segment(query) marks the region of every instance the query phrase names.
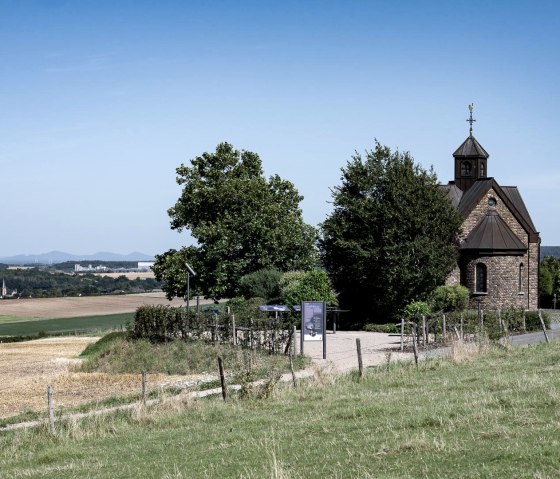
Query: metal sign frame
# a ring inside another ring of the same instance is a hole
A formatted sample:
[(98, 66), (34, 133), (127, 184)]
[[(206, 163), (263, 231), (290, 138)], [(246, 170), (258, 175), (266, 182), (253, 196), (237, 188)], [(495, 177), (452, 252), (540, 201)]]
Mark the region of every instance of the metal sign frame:
[(304, 354), (304, 341), (323, 341), (323, 359), (326, 359), (326, 303), (323, 301), (303, 301), (301, 305), (301, 323), (300, 346), (301, 354)]

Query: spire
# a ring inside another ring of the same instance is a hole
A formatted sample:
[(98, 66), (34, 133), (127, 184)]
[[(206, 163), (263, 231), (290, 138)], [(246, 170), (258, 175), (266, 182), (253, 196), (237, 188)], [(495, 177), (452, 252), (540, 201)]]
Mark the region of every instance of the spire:
[(470, 123), (469, 135), (472, 137), (472, 126), (473, 122), (476, 122), (476, 119), (473, 119), (472, 112), (473, 114), (474, 103), (472, 103), (468, 105), (468, 108), (470, 113), (470, 117), (466, 121)]
[(473, 128), (473, 124), (476, 120), (473, 117), (473, 113), (474, 103), (468, 105), (470, 115), (466, 121), (470, 123), (469, 135), (465, 141), (461, 144), (453, 154), (455, 165), (455, 183), (463, 192), (470, 188), (478, 179), (488, 178), (487, 162), (489, 155), (475, 138), (472, 132)]

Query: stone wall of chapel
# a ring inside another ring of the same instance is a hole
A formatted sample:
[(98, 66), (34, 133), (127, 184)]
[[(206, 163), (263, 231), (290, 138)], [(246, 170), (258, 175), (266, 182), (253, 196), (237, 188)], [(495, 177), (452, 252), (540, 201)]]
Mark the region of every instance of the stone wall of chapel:
[[(527, 253), (519, 256), (489, 256), (473, 257), (465, 266), (465, 275), (466, 285), (471, 292), (469, 308), (476, 308), (480, 299), (482, 309), (502, 309), (511, 307), (527, 309), (537, 309), (529, 304), (531, 296), (530, 292), (528, 268), (529, 255)], [(487, 268), (487, 294), (479, 294), (475, 292), (475, 272), (477, 263), (484, 263)], [(523, 262), (521, 289), (519, 285), (519, 266)]]
[(527, 279), (528, 283), (528, 304), (527, 308), (533, 310), (537, 309), (539, 306), (538, 277), (540, 247), (538, 243), (529, 243), (528, 277)]

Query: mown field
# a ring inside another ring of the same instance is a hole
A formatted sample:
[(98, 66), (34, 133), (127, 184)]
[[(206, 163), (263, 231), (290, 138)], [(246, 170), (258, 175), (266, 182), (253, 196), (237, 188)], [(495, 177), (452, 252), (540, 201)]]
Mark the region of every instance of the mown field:
[(270, 399), (233, 399), (226, 403), (218, 399), (191, 401), (107, 417), (58, 425), (58, 434), (53, 437), (45, 430), (5, 433), (0, 438), (0, 473), (1, 477), (182, 478), (202, 477), (215, 478), (377, 478), (381, 477), (474, 478), (551, 478), (560, 476), (560, 374), (560, 343), (524, 348), (490, 350), (479, 355), (455, 348), (455, 361), (436, 359), (423, 362), (418, 371), (411, 365), (392, 365), (369, 370), (363, 381), (352, 375), (337, 377), (321, 372), (313, 382), (302, 383), (296, 391), (290, 386), (277, 387)]

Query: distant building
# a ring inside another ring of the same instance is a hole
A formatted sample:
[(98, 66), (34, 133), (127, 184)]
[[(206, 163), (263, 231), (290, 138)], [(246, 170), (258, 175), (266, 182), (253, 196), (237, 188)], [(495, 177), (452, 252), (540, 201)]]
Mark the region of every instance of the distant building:
[(3, 279), (2, 283), (2, 287), (0, 297), (1, 299), (6, 298), (12, 298), (17, 296), (17, 290), (13, 290), (9, 292), (6, 286), (5, 279)]
[(141, 271), (151, 271), (151, 267), (156, 263), (153, 261), (140, 261), (142, 262), (138, 262), (138, 270)]

